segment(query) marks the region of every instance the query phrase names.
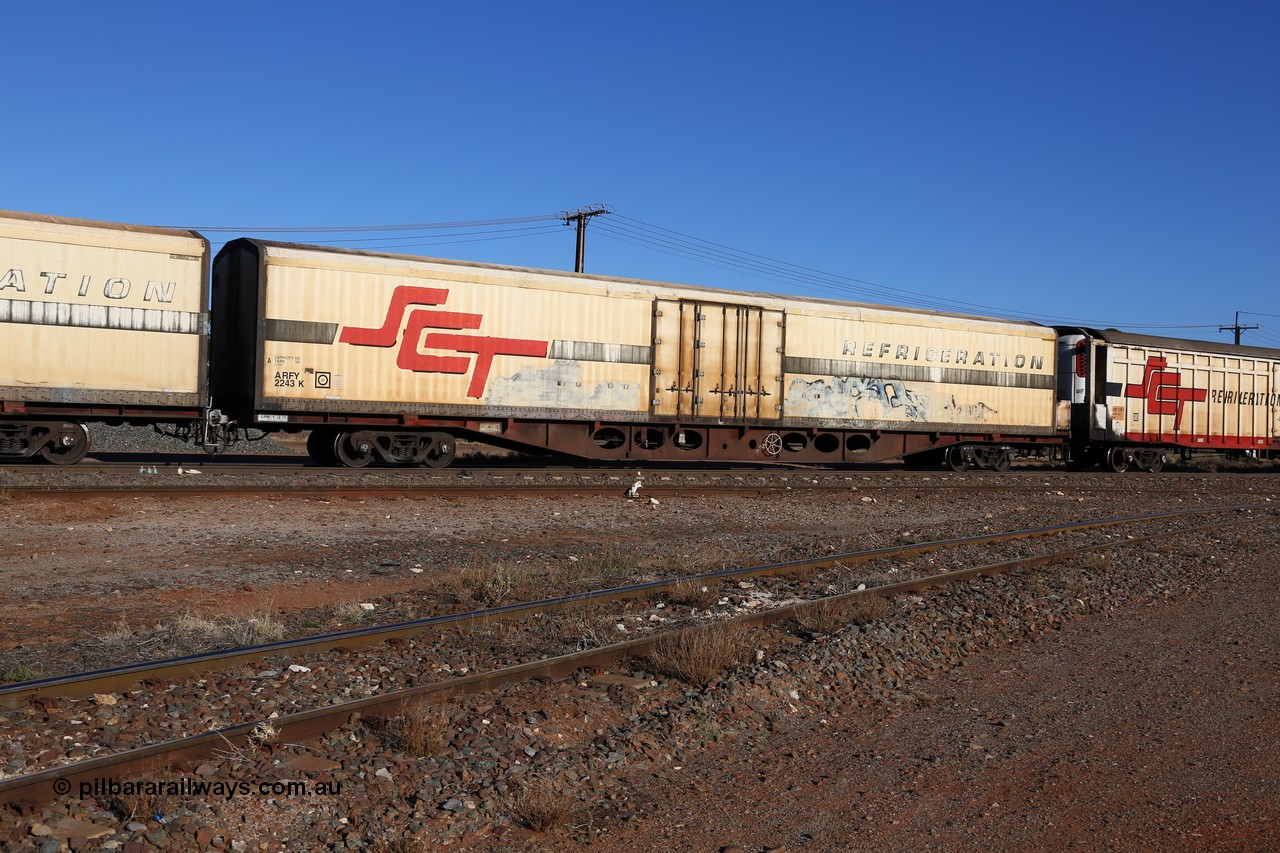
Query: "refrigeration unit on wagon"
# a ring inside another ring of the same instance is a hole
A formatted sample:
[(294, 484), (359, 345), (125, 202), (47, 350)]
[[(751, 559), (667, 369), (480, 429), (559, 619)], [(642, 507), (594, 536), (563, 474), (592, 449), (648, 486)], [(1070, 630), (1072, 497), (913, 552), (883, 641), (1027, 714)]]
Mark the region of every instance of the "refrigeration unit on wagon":
[(675, 460), (776, 458), (811, 462), (870, 461), (964, 444), (967, 460), (992, 467), (1006, 466), (1015, 446), (1052, 446), (1065, 440), (1066, 416), (1058, 417), (1054, 389), (1055, 331), (1035, 324), (546, 271), (311, 247), (243, 239), (228, 243), (213, 262), (213, 404), (243, 426), (312, 431), (308, 449), (319, 460), (357, 466), (376, 460), (447, 465), (460, 435), (512, 448), (553, 450), (587, 458)]
[(207, 402), (207, 315), (209, 243), (197, 233), (0, 211), (0, 456), (37, 456), (62, 465), (80, 460), (89, 448), (88, 422), (128, 420), (185, 423), (202, 418)]
[(1072, 403), (1071, 457), (1079, 466), (1100, 463), (1118, 472), (1133, 466), (1154, 472), (1164, 465), (1167, 450), (1203, 450), (1273, 452), (1280, 448), (1280, 350), (1131, 334), (1114, 330), (1063, 329), (1060, 350), (1064, 388)]

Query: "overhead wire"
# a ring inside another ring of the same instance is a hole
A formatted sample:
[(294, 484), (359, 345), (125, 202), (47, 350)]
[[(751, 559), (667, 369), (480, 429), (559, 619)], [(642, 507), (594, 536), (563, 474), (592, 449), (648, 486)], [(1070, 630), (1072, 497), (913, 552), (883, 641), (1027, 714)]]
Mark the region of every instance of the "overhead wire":
[(664, 253), (688, 258), (703, 263), (739, 271), (751, 276), (787, 283), (799, 283), (824, 290), (890, 300), (895, 304), (932, 310), (972, 313), (976, 310), (996, 316), (1055, 324), (1068, 322), (1091, 327), (1122, 325), (1127, 328), (1185, 330), (1216, 328), (1210, 324), (1164, 324), (1100, 322), (1095, 319), (1012, 311), (1006, 308), (962, 301), (941, 299), (932, 295), (822, 271), (706, 240), (619, 214), (614, 215), (619, 219), (640, 227), (617, 227), (607, 219), (597, 225), (617, 239)]
[(515, 224), (540, 221), (558, 221), (562, 218), (557, 214), (540, 214), (529, 216), (433, 223), (376, 225), (310, 226), (262, 226), (256, 227), (234, 226), (167, 226), (188, 230), (194, 230), (204, 233), (347, 233), (393, 231), (429, 230), (479, 227)]
[[(592, 220), (592, 231), (607, 239), (786, 286), (799, 286), (810, 293), (942, 312), (978, 314), (1057, 325), (1068, 324), (1101, 328), (1110, 326), (1149, 330), (1200, 330), (1217, 328), (1212, 324), (1159, 324), (1122, 322), (1036, 313), (953, 299), (820, 270), (723, 244), (610, 211), (611, 215)], [(193, 226), (188, 229), (210, 233), (300, 235), (296, 242), (390, 250), (484, 242), (548, 235), (561, 231), (566, 222), (564, 214), (541, 214), (528, 216), (432, 223), (369, 225), (236, 227), (232, 226)], [(395, 236), (316, 240), (314, 235), (392, 232)], [(1257, 316), (1275, 317), (1280, 316), (1258, 312), (1240, 312)], [(1258, 335), (1269, 342), (1270, 335)], [(414, 232), (453, 232), (431, 234)]]

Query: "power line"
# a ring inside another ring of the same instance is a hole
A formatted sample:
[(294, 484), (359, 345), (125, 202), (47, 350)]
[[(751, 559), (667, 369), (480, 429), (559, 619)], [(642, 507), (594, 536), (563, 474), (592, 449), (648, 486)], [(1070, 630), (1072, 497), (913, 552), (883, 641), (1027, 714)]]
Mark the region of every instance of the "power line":
[(165, 226), (187, 230), (212, 233), (346, 233), (425, 230), (479, 227), (559, 220), (561, 216), (554, 213), (530, 216), (495, 219), (432, 223), (389, 225), (304, 226), (294, 227), (272, 226), (258, 227), (236, 226)]
[[(1151, 330), (1188, 330), (1215, 329), (1214, 325), (1130, 323), (1035, 313), (953, 299), (824, 271), (737, 248), (619, 214), (607, 205), (597, 205), (563, 213), (435, 223), (285, 227), (193, 226), (190, 230), (212, 233), (312, 235), (397, 232), (397, 236), (327, 240), (299, 239), (309, 244), (344, 245), (390, 250), (484, 242), (548, 235), (560, 229), (551, 223), (577, 226), (576, 270), (583, 271), (586, 222), (604, 213), (615, 214), (607, 221), (601, 218), (595, 227), (603, 237), (651, 251), (785, 285), (800, 286), (818, 294), (942, 312), (975, 313), (1054, 325), (1070, 324), (1091, 327), (1116, 327)], [(1240, 325), (1239, 315), (1280, 317), (1259, 312), (1237, 312), (1235, 326), (1216, 326), (1221, 331), (1236, 330), (1237, 342), (1241, 331), (1259, 329), (1258, 325)], [(456, 232), (432, 234), (409, 234), (414, 231)]]
[[(560, 227), (556, 224), (549, 224), (516, 228), (496, 229), (485, 231), (464, 231), (434, 235), (410, 235), (394, 237), (341, 240), (326, 240), (326, 244), (332, 245), (353, 246), (359, 245), (386, 248), (444, 244), (450, 241), (450, 238), (470, 236), (482, 234), (510, 234), (512, 238), (542, 234), (559, 233)], [(507, 239), (503, 237), (493, 237), (488, 239)]]
[(799, 283), (826, 291), (872, 298), (924, 309), (967, 313), (984, 312), (995, 316), (1053, 324), (1071, 323), (1091, 327), (1121, 326), (1132, 329), (1214, 329), (1213, 324), (1175, 324), (1119, 323), (1093, 319), (1023, 312), (983, 304), (941, 299), (932, 295), (826, 272), (776, 259), (699, 238), (619, 214), (616, 219), (635, 223), (638, 227), (628, 227), (622, 222), (602, 223), (601, 228), (616, 239), (666, 254), (688, 258), (707, 265), (743, 272), (753, 277), (785, 283)]

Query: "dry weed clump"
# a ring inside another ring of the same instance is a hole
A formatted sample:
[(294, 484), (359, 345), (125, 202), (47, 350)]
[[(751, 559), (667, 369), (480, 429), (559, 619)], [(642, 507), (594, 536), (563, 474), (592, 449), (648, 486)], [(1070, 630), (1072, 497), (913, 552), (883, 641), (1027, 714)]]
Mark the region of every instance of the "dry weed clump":
[(448, 745), (455, 727), (452, 706), (442, 705), (422, 705), (409, 708), (388, 728), (404, 751), (417, 756), (425, 758), (440, 754)]
[(706, 686), (727, 670), (746, 663), (753, 650), (756, 632), (735, 622), (719, 622), (664, 635), (656, 640), (648, 657), (655, 670), (697, 686)]
[(834, 634), (850, 625), (860, 625), (882, 620), (891, 614), (892, 606), (889, 600), (876, 594), (852, 599), (823, 599), (797, 613), (796, 622), (802, 629), (816, 633)]
[(19, 663), (3, 669), (0, 673), (0, 683), (16, 683), (34, 680), (41, 676), (38, 671), (25, 663)]
[(615, 640), (613, 621), (603, 603), (596, 600), (581, 600), (572, 602), (550, 615), (546, 623), (548, 632), (552, 638), (576, 651), (604, 646)]
[(528, 566), (498, 562), (475, 560), (450, 575), (450, 591), (460, 603), (489, 607), (532, 597), (543, 592), (533, 569)]
[(369, 608), (358, 602), (350, 602), (342, 605), (334, 605), (333, 610), (334, 618), (344, 625), (358, 625), (370, 622), (377, 618), (376, 608)]
[(264, 644), (281, 640), (286, 634), (285, 625), (268, 614), (223, 618), (205, 617), (187, 612), (166, 623), (157, 623), (149, 629), (135, 629), (123, 617), (89, 641), (93, 647), (115, 659), (150, 659), (191, 655), (231, 648)]
[(163, 815), (168, 811), (171, 800), (166, 794), (158, 793), (159, 789), (137, 784), (126, 793), (121, 793), (110, 798), (107, 807), (123, 821), (134, 821), (145, 822), (154, 820), (157, 815)]
[(704, 610), (719, 601), (720, 591), (716, 582), (705, 581), (694, 578), (686, 578), (677, 582), (667, 590), (666, 595), (669, 602)]
[(268, 614), (261, 614), (240, 618), (211, 619), (186, 613), (176, 618), (168, 627), (170, 637), (170, 648), (175, 650), (174, 654), (189, 654), (214, 648), (258, 645), (283, 639), (286, 632), (283, 624)]
[(609, 544), (581, 559), (569, 563), (580, 582), (586, 582), (593, 586), (600, 586), (623, 580), (630, 580), (641, 571), (639, 562), (630, 550), (615, 544)]
[(905, 580), (904, 576), (896, 574), (896, 569), (891, 568), (888, 568), (877, 571), (871, 572), (861, 577), (854, 585), (861, 584), (868, 588), (883, 586)]
[(575, 806), (574, 801), (555, 790), (549, 782), (539, 780), (523, 788), (511, 802), (511, 812), (514, 819), (520, 824), (536, 832), (545, 832), (565, 824), (572, 816)]

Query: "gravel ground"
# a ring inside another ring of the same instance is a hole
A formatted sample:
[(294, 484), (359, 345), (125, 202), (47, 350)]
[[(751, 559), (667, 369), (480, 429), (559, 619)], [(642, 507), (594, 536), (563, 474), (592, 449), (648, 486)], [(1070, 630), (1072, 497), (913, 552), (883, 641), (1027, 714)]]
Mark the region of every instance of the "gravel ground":
[[(0, 842), (13, 849), (57, 850), (91, 836), (105, 849), (635, 849), (1061, 849), (1269, 849), (1274, 847), (1277, 794), (1274, 554), (1257, 545), (1276, 539), (1276, 520), (1262, 511), (1259, 520), (1015, 576), (983, 580), (927, 596), (899, 596), (887, 618), (827, 635), (781, 627), (755, 636), (747, 663), (702, 688), (665, 677), (643, 659), (612, 673), (581, 673), (566, 684), (529, 685), (450, 705), (432, 747), (413, 747), (402, 722), (355, 721), (326, 739), (306, 746), (270, 743), (186, 770), (185, 779), (252, 785), (252, 793), (230, 797), (151, 794), (73, 798), (3, 818)], [(477, 559), (540, 573), (603, 551), (600, 532), (648, 572), (737, 560), (759, 562), (929, 538), (1208, 503), (1280, 501), (1273, 478), (1217, 476), (1161, 492), (1177, 479), (1046, 476), (1046, 481), (960, 496), (920, 488), (665, 501), (659, 507), (605, 498), (374, 499), (355, 503), (282, 499), (250, 507), (230, 501), (133, 497), (73, 505), (45, 498), (11, 502), (12, 537), (0, 546), (9, 592), (2, 643), (8, 666), (32, 666), (119, 617), (142, 626), (185, 608), (210, 618), (268, 612), (283, 620), (358, 600), (391, 609), (419, 606)], [(285, 796), (259, 792), (258, 785), (280, 779), (341, 784), (338, 795)], [(545, 833), (527, 828), (539, 795), (552, 820)], [(0, 743), (17, 744), (17, 716), (0, 721)], [(33, 726), (50, 725), (61, 711), (54, 705)], [(211, 692), (208, 713), (223, 711)], [(91, 712), (110, 720), (107, 704)]]

